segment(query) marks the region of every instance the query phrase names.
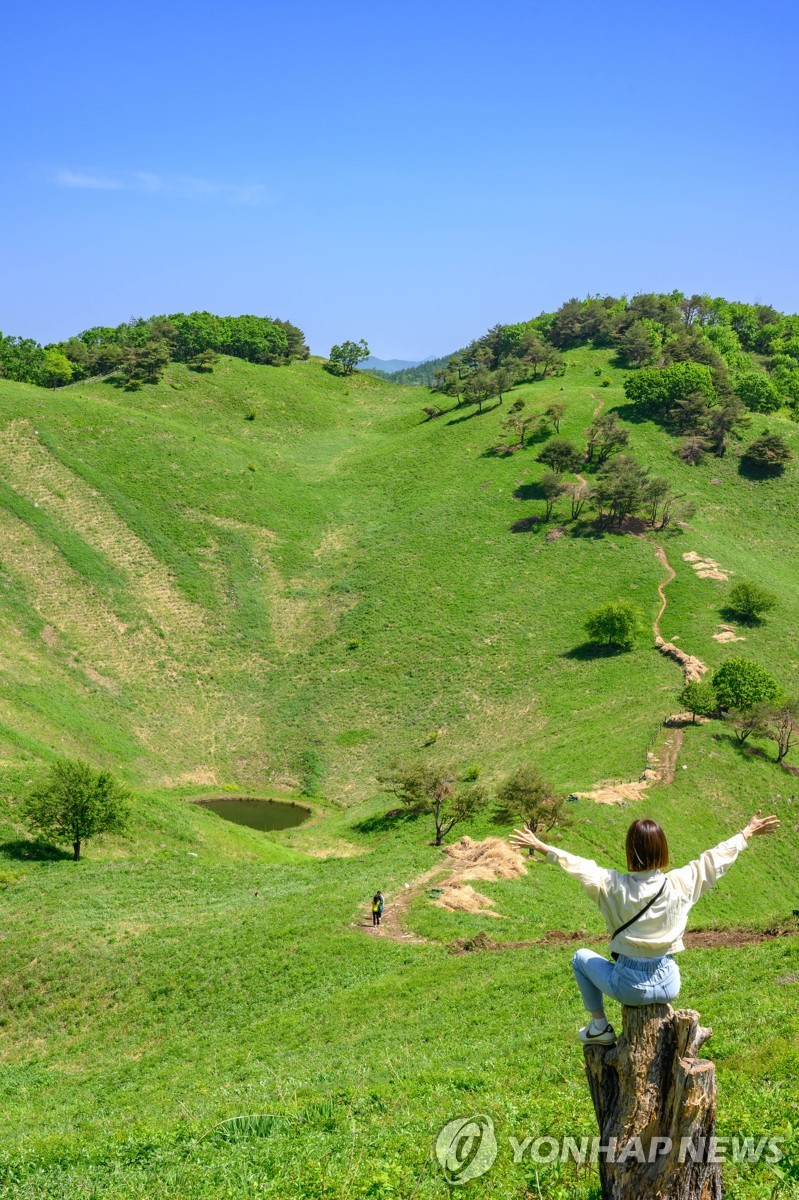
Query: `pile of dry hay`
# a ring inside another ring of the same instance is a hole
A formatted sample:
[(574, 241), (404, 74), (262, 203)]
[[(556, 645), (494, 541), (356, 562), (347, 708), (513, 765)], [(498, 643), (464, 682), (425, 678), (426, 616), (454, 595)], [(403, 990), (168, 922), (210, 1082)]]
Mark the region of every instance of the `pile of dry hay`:
[(490, 882), (498, 880), (518, 878), (528, 872), (522, 855), (501, 838), (488, 838), (479, 842), (465, 836), (452, 845), (441, 848), (451, 861), (452, 871), (442, 883), (441, 895), (433, 902), (438, 906), (448, 910), (476, 913), (495, 918), (501, 915), (493, 910), (494, 902), (471, 887), (469, 883), (477, 881)]

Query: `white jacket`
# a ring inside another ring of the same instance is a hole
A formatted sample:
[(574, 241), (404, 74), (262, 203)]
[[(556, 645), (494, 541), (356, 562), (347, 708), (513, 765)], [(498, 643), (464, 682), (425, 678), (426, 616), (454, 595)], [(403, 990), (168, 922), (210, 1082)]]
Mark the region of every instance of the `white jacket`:
[(610, 948), (621, 955), (639, 959), (656, 958), (684, 950), (682, 939), (690, 910), (700, 897), (710, 890), (747, 846), (747, 838), (740, 832), (684, 867), (664, 873), (659, 870), (643, 871), (626, 874), (600, 867), (594, 862), (552, 847), (547, 850), (547, 860), (557, 864), (581, 883), (588, 896), (597, 902), (610, 935), (642, 908), (658, 892), (666, 879), (663, 893), (647, 912), (626, 931), (611, 941)]

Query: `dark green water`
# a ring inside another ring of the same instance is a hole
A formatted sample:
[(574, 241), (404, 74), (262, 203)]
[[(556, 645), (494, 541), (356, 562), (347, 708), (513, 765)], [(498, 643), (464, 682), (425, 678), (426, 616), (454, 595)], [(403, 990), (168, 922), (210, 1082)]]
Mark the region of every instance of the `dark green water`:
[(311, 815), (310, 810), (290, 802), (234, 797), (198, 801), (202, 806), (210, 809), (225, 819), (235, 823), (263, 831), (279, 830), (298, 826)]

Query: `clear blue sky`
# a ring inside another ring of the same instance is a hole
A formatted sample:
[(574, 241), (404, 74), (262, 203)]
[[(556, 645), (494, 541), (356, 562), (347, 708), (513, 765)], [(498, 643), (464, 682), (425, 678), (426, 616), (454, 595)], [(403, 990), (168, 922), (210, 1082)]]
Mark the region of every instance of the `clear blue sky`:
[(282, 316), (302, 326), (315, 353), (346, 337), (365, 337), (379, 356), (414, 358), (450, 351), (497, 322), (527, 318), (576, 294), (683, 288), (799, 309), (797, 59), (798, 10), (790, 2), (728, 0), (544, 4), (531, 0), (406, 0), (401, 4), (316, 0), (140, 3), (44, 2), (8, 10), (3, 21), (0, 329), (51, 341), (96, 323), (115, 324), (130, 316), (199, 308)]

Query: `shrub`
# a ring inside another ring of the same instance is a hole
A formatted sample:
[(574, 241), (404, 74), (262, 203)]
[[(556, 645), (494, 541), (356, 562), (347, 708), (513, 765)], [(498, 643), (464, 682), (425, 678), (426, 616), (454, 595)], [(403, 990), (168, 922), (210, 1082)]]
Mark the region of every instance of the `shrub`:
[(716, 671), (711, 680), (719, 704), (723, 709), (746, 711), (753, 709), (756, 705), (774, 700), (779, 692), (776, 680), (760, 665), (750, 660), (738, 657), (727, 659)]
[(735, 385), (736, 392), (748, 409), (760, 412), (774, 412), (782, 406), (782, 399), (779, 389), (769, 376), (765, 372), (752, 370), (738, 376)]
[(568, 822), (564, 811), (565, 797), (556, 793), (551, 783), (532, 767), (520, 767), (503, 782), (497, 793), (498, 806), (494, 818), (500, 822), (521, 821), (534, 833), (539, 835)]
[(589, 614), (584, 625), (589, 641), (610, 646), (615, 645), (625, 649), (631, 648), (643, 629), (643, 625), (640, 610), (631, 601), (617, 600), (605, 604)]
[(576, 445), (567, 438), (557, 436), (550, 438), (537, 457), (537, 461), (543, 463), (557, 473), (561, 473), (565, 471), (575, 471), (580, 465), (583, 459), (583, 455)]
[(715, 690), (710, 682), (696, 680), (686, 684), (681, 693), (680, 700), (687, 710), (691, 712), (695, 723), (697, 715), (711, 717), (718, 707), (718, 703)]
[(742, 619), (751, 621), (756, 620), (776, 606), (777, 597), (772, 593), (758, 584), (745, 581), (741, 581), (733, 586), (729, 594), (726, 607), (729, 612)]
[(756, 471), (772, 474), (780, 474), (793, 456), (786, 440), (780, 435), (766, 432), (750, 444), (742, 456), (743, 463)]

